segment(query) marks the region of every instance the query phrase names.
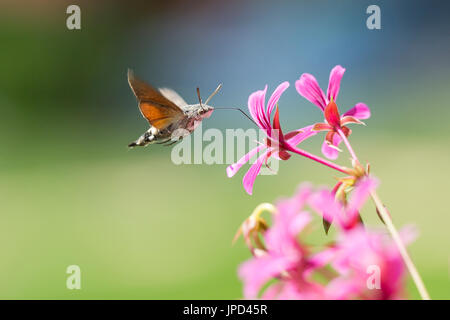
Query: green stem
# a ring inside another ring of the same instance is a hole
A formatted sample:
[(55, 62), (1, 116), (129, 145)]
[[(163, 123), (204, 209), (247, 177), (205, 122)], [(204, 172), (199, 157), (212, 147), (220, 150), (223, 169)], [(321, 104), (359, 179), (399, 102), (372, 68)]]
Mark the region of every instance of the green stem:
[[(402, 241), (400, 236), (398, 232), (393, 223), (391, 218), (380, 199), (375, 191), (371, 191), (371, 196), (379, 212), (399, 251), (418, 290), (420, 295), (423, 300), (430, 300), (429, 294), (417, 269), (408, 253), (406, 248)], [(341, 137), (351, 155), (353, 160), (357, 163), (359, 163), (359, 161), (345, 134), (340, 130), (338, 130), (338, 133)]]

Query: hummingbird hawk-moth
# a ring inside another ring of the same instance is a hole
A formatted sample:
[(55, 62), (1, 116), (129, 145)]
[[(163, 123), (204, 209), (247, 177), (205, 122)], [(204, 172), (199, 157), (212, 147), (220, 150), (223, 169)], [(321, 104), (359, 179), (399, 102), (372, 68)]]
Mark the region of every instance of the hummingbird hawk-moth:
[(221, 85), (212, 93), (204, 103), (202, 102), (199, 89), (197, 87), (197, 92), (199, 103), (190, 105), (177, 93), (173, 90), (168, 88), (161, 88), (157, 90), (147, 83), (141, 80), (134, 75), (133, 71), (128, 69), (128, 81), (130, 86), (138, 101), (139, 108), (143, 117), (150, 123), (150, 128), (136, 140), (128, 145), (129, 147), (144, 146), (155, 143), (162, 144), (166, 143), (171, 144), (188, 135), (193, 132), (203, 119), (210, 117), (214, 109), (207, 104), (211, 99), (220, 89)]

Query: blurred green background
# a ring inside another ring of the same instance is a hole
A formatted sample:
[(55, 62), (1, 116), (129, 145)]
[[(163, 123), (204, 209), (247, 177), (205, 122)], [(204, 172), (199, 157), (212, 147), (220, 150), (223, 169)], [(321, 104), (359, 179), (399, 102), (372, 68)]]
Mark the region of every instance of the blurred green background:
[[(258, 176), (252, 197), (245, 194), (241, 181), (247, 166), (232, 179), (225, 177), (225, 165), (173, 165), (170, 159), (171, 147), (153, 146), (128, 151), (126, 145), (148, 129), (125, 79), (128, 66), (156, 86), (168, 86), (175, 89), (190, 103), (196, 102), (195, 88), (199, 86), (205, 96), (223, 81), (223, 91), (212, 101), (219, 106), (245, 106), (250, 93), (269, 84), (269, 91), (282, 81), (289, 80), (292, 85), (279, 102), (283, 128), (292, 129), (322, 120), (319, 110), (296, 93), (293, 82), (304, 72), (313, 73), (325, 89), (330, 69), (338, 63), (346, 67), (338, 102), (341, 112), (362, 100), (369, 105), (373, 114), (366, 127), (353, 127), (352, 143), (360, 158), (371, 163), (373, 173), (382, 180), (379, 194), (392, 213), (396, 225), (416, 224), (421, 234), (409, 249), (433, 298), (450, 299), (449, 262), (449, 168), (449, 39), (448, 6), (441, 1), (304, 1), (200, 1), (196, 2), (70, 1), (11, 1), (0, 1), (0, 140), (0, 299), (116, 299), (241, 299), (242, 286), (236, 275), (237, 265), (251, 256), (241, 241), (232, 248), (231, 240), (239, 225), (259, 203), (291, 195), (301, 181), (311, 181), (319, 185), (333, 185), (336, 173), (297, 156), (281, 164), (278, 176)], [(252, 125), (238, 113), (222, 111), (204, 122), (203, 128), (248, 128)], [(66, 28), (66, 6), (75, 3), (81, 6), (81, 30), (71, 31)], [(66, 289), (66, 267), (72, 264), (80, 265), (82, 275), (82, 290)], [(381, 7), (382, 30), (366, 29), (366, 7), (375, 3)], [(362, 213), (367, 224), (381, 226), (370, 202)], [(321, 244), (329, 240), (322, 232), (320, 219), (316, 216), (314, 240)], [(322, 140), (318, 137), (305, 143), (305, 149), (318, 154)], [(414, 286), (409, 283), (409, 298), (419, 298)], [(348, 165), (348, 155), (344, 153), (338, 163)]]

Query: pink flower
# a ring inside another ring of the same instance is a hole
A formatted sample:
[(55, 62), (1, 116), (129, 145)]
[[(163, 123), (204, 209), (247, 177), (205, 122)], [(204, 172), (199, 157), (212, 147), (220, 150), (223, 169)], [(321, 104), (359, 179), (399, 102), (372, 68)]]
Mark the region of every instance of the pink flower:
[(312, 283), (303, 276), (303, 272), (307, 267), (308, 248), (298, 241), (298, 237), (301, 232), (310, 222), (311, 216), (302, 209), (311, 191), (309, 187), (303, 186), (299, 191), (297, 195), (290, 199), (286, 199), (278, 203), (277, 208), (277, 213), (274, 217), (274, 225), (265, 233), (264, 238), (266, 247), (266, 251), (243, 263), (239, 269), (239, 275), (244, 283), (244, 297), (248, 299), (255, 299), (264, 284), (271, 279), (276, 278), (280, 279), (280, 282), (269, 287), (262, 297), (265, 299), (281, 298), (286, 299), (311, 298), (318, 298), (321, 294), (324, 287)]
[(296, 81), (295, 86), (300, 95), (316, 105), (323, 111), (325, 119), (325, 123), (318, 123), (314, 125), (313, 130), (318, 131), (328, 131), (322, 147), (323, 154), (330, 159), (336, 159), (338, 156), (338, 147), (342, 140), (339, 132), (347, 137), (352, 132), (346, 125), (352, 123), (363, 123), (359, 120), (370, 118), (370, 109), (365, 103), (358, 103), (352, 108), (346, 112), (341, 116), (339, 113), (338, 108), (335, 102), (339, 92), (341, 79), (346, 69), (338, 65), (331, 70), (326, 97), (319, 85), (315, 77), (310, 74), (305, 73), (301, 75), (300, 79)]
[[(401, 256), (396, 246), (386, 234), (379, 232), (364, 229), (363, 227), (358, 227), (347, 232), (341, 233), (338, 238), (336, 245), (333, 249), (333, 255), (331, 261), (331, 266), (338, 272), (339, 276), (332, 280), (327, 286), (326, 292), (329, 297), (333, 299), (401, 299), (404, 294), (406, 269)], [(411, 232), (407, 231), (403, 233), (404, 238), (411, 238)]]
[[(331, 192), (325, 193), (324, 190), (313, 192), (310, 186), (302, 186), (294, 197), (277, 202), (273, 225), (264, 232), (265, 246), (260, 250), (255, 251), (254, 257), (240, 265), (239, 274), (244, 283), (244, 297), (248, 299), (262, 298), (263, 299), (399, 299), (404, 296), (406, 269), (397, 247), (386, 233), (364, 229), (361, 224), (355, 222), (357, 213), (366, 201), (369, 193), (376, 187), (376, 181), (366, 176), (357, 184), (347, 205), (333, 198)], [(308, 203), (311, 208), (328, 213), (339, 222), (337, 239), (333, 244), (317, 251), (303, 241), (301, 235), (311, 222), (311, 218), (305, 208)], [(405, 230), (400, 234), (405, 244), (415, 237), (411, 230)], [(278, 280), (263, 290), (261, 289), (270, 280)], [(318, 282), (316, 275), (326, 281)]]
[(306, 279), (302, 274), (297, 271), (291, 271), (288, 278), (272, 285), (262, 294), (261, 298), (265, 300), (320, 300), (329, 299), (326, 295), (326, 287), (321, 284)]
[[(405, 267), (401, 256), (395, 244), (386, 234), (365, 229), (359, 222), (359, 212), (378, 183), (375, 179), (368, 177), (363, 177), (356, 185), (346, 205), (336, 199), (334, 193), (327, 190), (321, 190), (311, 195), (308, 200), (310, 207), (321, 214), (329, 222), (336, 221), (338, 228), (338, 238), (333, 247), (324, 250), (310, 258), (310, 271), (330, 265), (339, 275), (329, 282), (326, 289), (326, 296), (331, 299), (398, 299), (402, 297), (404, 290)], [(407, 242), (411, 241), (414, 237), (410, 231), (404, 231), (402, 237)]]
[(227, 168), (227, 173), (228, 177), (234, 176), (244, 164), (248, 162), (252, 157), (258, 154), (258, 158), (245, 175), (243, 179), (243, 185), (248, 194), (252, 194), (253, 185), (255, 180), (261, 169), (263, 162), (267, 165), (268, 159), (272, 156), (282, 160), (288, 160), (291, 156), (287, 150), (290, 150), (304, 140), (316, 134), (316, 132), (312, 130), (312, 126), (310, 126), (284, 134), (282, 132), (279, 121), (279, 114), (278, 107), (276, 107), (272, 125), (271, 122), (271, 114), (276, 105), (281, 95), (289, 86), (289, 82), (282, 82), (275, 90), (271, 96), (267, 104), (267, 108), (265, 108), (265, 97), (267, 90), (267, 86), (262, 90), (256, 91), (249, 96), (248, 105), (250, 113), (252, 117), (260, 128), (265, 131), (267, 138), (265, 143), (253, 149), (239, 160)]
[(309, 205), (316, 211), (320, 213), (326, 221), (330, 223), (334, 221), (338, 222), (338, 226), (345, 230), (355, 227), (359, 222), (359, 212), (369, 197), (370, 196), (370, 192), (375, 190), (378, 184), (377, 180), (369, 177), (364, 177), (359, 181), (358, 181), (347, 203), (345, 204), (335, 198), (335, 193), (326, 189), (321, 190), (312, 195), (308, 201)]

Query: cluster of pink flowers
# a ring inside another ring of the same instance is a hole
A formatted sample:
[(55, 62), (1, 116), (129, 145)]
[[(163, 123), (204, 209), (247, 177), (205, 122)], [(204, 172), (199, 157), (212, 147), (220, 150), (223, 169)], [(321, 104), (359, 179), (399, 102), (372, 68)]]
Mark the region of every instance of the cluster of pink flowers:
[[(368, 166), (362, 167), (348, 140), (351, 130), (346, 126), (351, 123), (363, 124), (362, 120), (370, 118), (370, 110), (366, 104), (358, 103), (341, 116), (336, 103), (344, 70), (340, 65), (331, 70), (326, 96), (311, 74), (303, 74), (295, 84), (298, 93), (317, 106), (323, 113), (324, 121), (285, 133), (280, 126), (278, 101), (283, 92), (289, 87), (289, 82), (284, 82), (277, 87), (265, 105), (266, 89), (250, 94), (248, 105), (251, 115), (257, 124), (266, 134), (266, 140), (235, 163), (227, 168), (227, 176), (232, 177), (247, 162), (257, 154), (257, 158), (243, 178), (244, 189), (251, 195), (255, 180), (262, 167), (271, 156), (281, 160), (288, 160), (292, 154), (297, 154), (345, 174), (331, 190), (325, 188), (319, 189), (303, 184), (293, 197), (279, 201), (272, 210), (273, 222), (272, 227), (260, 216), (261, 212), (254, 213), (243, 223), (238, 234), (242, 234), (254, 257), (240, 265), (239, 275), (244, 284), (244, 297), (248, 299), (262, 298), (267, 299), (398, 299), (405, 296), (404, 283), (406, 269), (398, 241), (409, 242), (413, 237), (412, 232), (404, 231), (395, 242), (384, 232), (363, 227), (360, 211), (369, 198), (374, 196), (379, 181), (370, 175)], [(312, 229), (312, 211), (322, 217), (326, 234), (333, 222), (336, 229), (336, 239), (325, 246), (311, 246), (307, 240), (307, 231)], [(325, 131), (326, 135), (322, 147), (322, 152), (330, 161), (298, 148), (301, 142), (316, 135), (319, 131)], [(342, 167), (331, 161), (337, 158), (340, 151), (339, 146), (343, 141), (352, 158), (351, 167)], [(384, 217), (391, 219), (383, 206)], [(270, 115), (275, 111), (272, 122)]]
[[(243, 235), (248, 244), (257, 231), (262, 232), (264, 241), (251, 247), (254, 257), (240, 265), (239, 274), (244, 283), (244, 297), (248, 299), (260, 298), (265, 299), (396, 299), (404, 297), (405, 268), (401, 257), (396, 247), (384, 232), (367, 230), (359, 223), (352, 222), (372, 190), (376, 187), (376, 180), (369, 178), (364, 178), (356, 185), (353, 196), (346, 205), (335, 201), (332, 193), (326, 189), (314, 190), (310, 185), (303, 185), (293, 197), (279, 201), (273, 214), (273, 225), (266, 230), (258, 228), (258, 224), (253, 224), (253, 228), (243, 229)], [(337, 221), (338, 234), (336, 241), (323, 247), (313, 247), (307, 243), (305, 231), (311, 226), (312, 217), (310, 211)], [(403, 234), (405, 242), (413, 238), (412, 232), (407, 229)], [(263, 287), (271, 280), (276, 281), (262, 291)]]
[[(266, 108), (265, 101), (267, 85), (264, 90), (256, 91), (250, 95), (248, 101), (248, 107), (251, 115), (257, 124), (267, 135), (266, 141), (246, 154), (234, 164), (230, 165), (227, 169), (228, 178), (234, 176), (244, 164), (248, 162), (252, 157), (258, 154), (258, 157), (244, 176), (243, 181), (244, 189), (251, 195), (256, 177), (259, 173), (263, 164), (267, 164), (269, 157), (274, 157), (280, 160), (288, 160), (291, 156), (290, 152), (298, 154), (346, 174), (351, 174), (352, 170), (341, 167), (334, 163), (321, 158), (297, 147), (300, 143), (322, 131), (328, 131), (322, 148), (323, 154), (330, 159), (336, 159), (339, 151), (338, 146), (343, 140), (350, 135), (351, 131), (346, 125), (350, 123), (364, 124), (360, 120), (370, 118), (370, 109), (363, 103), (357, 104), (340, 117), (335, 101), (339, 92), (340, 82), (345, 70), (342, 66), (337, 66), (331, 70), (329, 84), (326, 97), (315, 79), (311, 74), (304, 74), (296, 82), (296, 89), (304, 97), (318, 106), (323, 112), (325, 119), (323, 123), (319, 123), (294, 130), (284, 134), (279, 121), (279, 110), (276, 106), (282, 94), (289, 86), (289, 82), (284, 82), (277, 87), (269, 99)], [(271, 123), (271, 116), (275, 107), (275, 113)]]

